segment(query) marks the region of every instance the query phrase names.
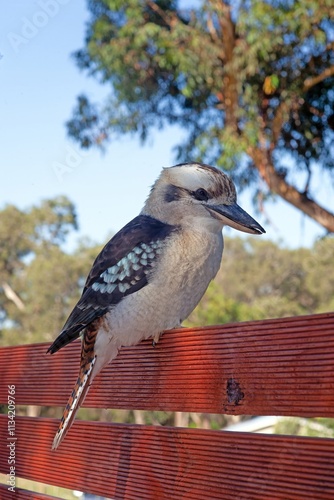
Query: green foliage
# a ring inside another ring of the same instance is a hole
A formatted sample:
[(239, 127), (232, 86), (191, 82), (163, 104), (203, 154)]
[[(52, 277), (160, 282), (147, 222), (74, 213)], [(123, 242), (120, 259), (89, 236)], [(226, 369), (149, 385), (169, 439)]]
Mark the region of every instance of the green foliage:
[(184, 324), (186, 326), (198, 326), (219, 324), (223, 324), (231, 322), (235, 322), (248, 320), (259, 319), (261, 313), (247, 304), (237, 301), (234, 297), (230, 297), (224, 293), (223, 289), (219, 283), (214, 280), (210, 285), (206, 293), (201, 302), (194, 311), (189, 318)]
[(275, 433), (282, 434), (286, 434), (306, 436), (313, 437), (319, 437), (334, 438), (334, 420), (327, 418), (313, 418), (308, 419), (302, 418), (292, 417), (290, 418), (284, 418), (280, 420), (275, 427)]
[(41, 246), (58, 245), (65, 241), (66, 236), (70, 230), (77, 228), (77, 224), (75, 210), (73, 205), (66, 197), (57, 197), (57, 198), (43, 201), (40, 206), (34, 206), (27, 211), (23, 211), (11, 205), (6, 206), (1, 212), (0, 239), (0, 265), (1, 275), (5, 277), (9, 274), (21, 268), (24, 259), (33, 253)]
[[(125, 133), (137, 133), (144, 140), (151, 129), (175, 123), (185, 128), (188, 134), (186, 141), (177, 148), (179, 160), (199, 160), (217, 164), (229, 169), (241, 187), (258, 184), (258, 175), (249, 156), (244, 157), (249, 147), (262, 147), (266, 143), (277, 171), (286, 175), (297, 170), (308, 175), (311, 166), (333, 169), (332, 149), (334, 137), (334, 75), (332, 71), (334, 60), (332, 2), (328, 0), (276, 0), (240, 2), (237, 7), (231, 2), (203, 1), (182, 9), (176, 0), (101, 0), (88, 2), (91, 16), (88, 26), (85, 47), (74, 54), (78, 66), (100, 81), (111, 85), (110, 99), (101, 107), (91, 104), (85, 96), (80, 96), (72, 118), (68, 123), (68, 132), (86, 148)], [(291, 162), (287, 162), (282, 152), (289, 153)]]
[(65, 253), (61, 247), (70, 231), (77, 229), (76, 214), (73, 204), (66, 197), (60, 197), (42, 201), (39, 206), (34, 206), (24, 211), (12, 206), (5, 207), (0, 213), (1, 220), (0, 237), (0, 344), (5, 345), (42, 341), (51, 341), (59, 331), (79, 296), (81, 287), (93, 258), (91, 251), (83, 249), (72, 255)]
[(308, 314), (333, 310), (334, 302), (334, 276), (329, 272), (334, 256), (334, 239), (328, 238), (317, 242), (312, 249), (302, 249), (290, 250), (282, 248), (271, 242), (252, 238), (246, 239), (234, 238), (226, 240), (222, 266), (215, 281), (210, 286), (205, 296), (189, 318), (187, 324), (197, 326), (230, 322)]

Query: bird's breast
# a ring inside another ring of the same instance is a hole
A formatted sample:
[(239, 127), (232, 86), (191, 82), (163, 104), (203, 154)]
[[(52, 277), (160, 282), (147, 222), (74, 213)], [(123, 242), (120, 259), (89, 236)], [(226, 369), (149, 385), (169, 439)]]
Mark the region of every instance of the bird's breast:
[(222, 233), (216, 234), (201, 232), (185, 232), (174, 235), (168, 240), (164, 249), (154, 267), (145, 287), (138, 291), (126, 297), (105, 316), (109, 324), (111, 341), (124, 346), (135, 345), (143, 339), (156, 336), (163, 331), (179, 326), (182, 321), (187, 318), (203, 296), (207, 287), (218, 271), (220, 266), (223, 248)]

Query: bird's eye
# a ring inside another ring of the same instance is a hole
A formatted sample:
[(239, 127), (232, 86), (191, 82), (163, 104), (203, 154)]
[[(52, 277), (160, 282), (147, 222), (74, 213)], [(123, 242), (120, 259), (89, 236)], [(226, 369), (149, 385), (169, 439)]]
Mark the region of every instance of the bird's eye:
[(200, 188), (193, 193), (195, 198), (196, 199), (200, 201), (208, 201), (209, 197), (209, 195), (205, 189), (201, 188)]

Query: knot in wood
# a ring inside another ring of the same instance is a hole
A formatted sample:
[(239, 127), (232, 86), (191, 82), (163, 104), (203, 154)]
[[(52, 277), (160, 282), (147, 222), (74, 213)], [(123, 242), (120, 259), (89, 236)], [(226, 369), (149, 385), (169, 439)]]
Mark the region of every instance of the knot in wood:
[(244, 394), (241, 390), (239, 382), (233, 378), (229, 378), (227, 381), (227, 399), (229, 404), (234, 404), (235, 406), (239, 404), (240, 401), (244, 398)]

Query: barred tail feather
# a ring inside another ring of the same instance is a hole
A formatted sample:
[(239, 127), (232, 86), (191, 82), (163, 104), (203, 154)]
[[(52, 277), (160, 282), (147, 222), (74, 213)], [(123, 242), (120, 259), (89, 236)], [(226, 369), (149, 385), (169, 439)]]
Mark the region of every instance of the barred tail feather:
[(71, 426), (75, 417), (77, 411), (83, 402), (91, 383), (92, 373), (96, 359), (96, 355), (87, 359), (82, 360), (79, 375), (77, 381), (70, 397), (64, 410), (62, 418), (58, 429), (53, 441), (52, 450), (56, 450), (64, 438)]

